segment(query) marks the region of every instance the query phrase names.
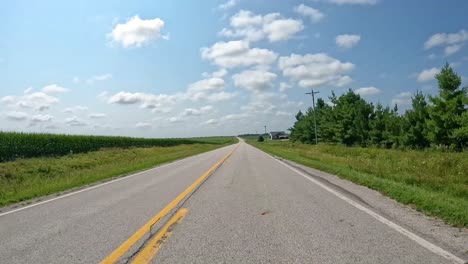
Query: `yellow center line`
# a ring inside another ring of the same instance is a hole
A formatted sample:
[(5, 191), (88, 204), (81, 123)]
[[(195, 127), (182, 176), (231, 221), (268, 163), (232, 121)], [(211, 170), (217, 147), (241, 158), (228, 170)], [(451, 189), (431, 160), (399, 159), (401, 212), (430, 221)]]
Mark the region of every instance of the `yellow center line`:
[(150, 230), (153, 225), (163, 218), (173, 209), (189, 194), (209, 176), (225, 161), (229, 158), (240, 145), (239, 143), (236, 147), (214, 165), (180, 194), (164, 208), (144, 225), (139, 229), (130, 237), (109, 255), (105, 259), (101, 261), (101, 264), (106, 264), (115, 263), (123, 255)]
[(154, 257), (160, 249), (162, 244), (165, 240), (171, 236), (173, 229), (173, 225), (181, 221), (187, 213), (188, 209), (182, 207), (169, 221), (159, 232), (139, 253), (133, 260), (131, 264), (138, 264), (149, 263)]

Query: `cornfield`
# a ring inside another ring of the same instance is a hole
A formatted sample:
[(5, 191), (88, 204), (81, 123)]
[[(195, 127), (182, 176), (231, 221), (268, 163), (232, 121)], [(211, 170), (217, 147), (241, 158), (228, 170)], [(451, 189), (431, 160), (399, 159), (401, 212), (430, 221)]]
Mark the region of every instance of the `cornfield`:
[(0, 132), (0, 162), (10, 161), (19, 158), (25, 158), (49, 156), (61, 156), (76, 153), (81, 153), (98, 150), (104, 148), (119, 148), (142, 147), (156, 147), (154, 146), (165, 147), (186, 144), (224, 144), (232, 140), (232, 137), (228, 138), (211, 140), (209, 138), (203, 139), (160, 139), (138, 138), (125, 137), (105, 136), (64, 135), (32, 133)]

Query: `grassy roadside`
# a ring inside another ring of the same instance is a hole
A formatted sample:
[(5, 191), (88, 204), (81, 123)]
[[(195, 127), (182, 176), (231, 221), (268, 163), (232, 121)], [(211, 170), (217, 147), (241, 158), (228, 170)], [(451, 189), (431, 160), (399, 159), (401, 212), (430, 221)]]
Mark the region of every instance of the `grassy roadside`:
[(317, 146), (281, 141), (268, 141), (261, 143), (251, 140), (247, 140), (248, 143), (271, 154), (311, 167), (337, 175), (343, 178), (378, 191), (404, 204), (409, 204), (419, 211), (438, 217), (450, 224), (460, 227), (468, 227), (468, 153), (445, 153), (433, 151), (406, 151), (369, 148), (349, 147), (322, 144)]
[(236, 138), (229, 139), (224, 141), (220, 139), (213, 140), (213, 144), (194, 144), (163, 147), (117, 149), (106, 149), (85, 153), (57, 157), (20, 159), (10, 162), (0, 163), (0, 206), (3, 206), (33, 198), (66, 190), (72, 188), (150, 168), (157, 165), (205, 152), (238, 142)]

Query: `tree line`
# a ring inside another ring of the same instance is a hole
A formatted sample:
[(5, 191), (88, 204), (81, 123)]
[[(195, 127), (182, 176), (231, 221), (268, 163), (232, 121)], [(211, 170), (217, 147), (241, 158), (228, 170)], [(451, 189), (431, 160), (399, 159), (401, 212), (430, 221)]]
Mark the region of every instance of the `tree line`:
[[(334, 92), (329, 98), (331, 104), (326, 104), (322, 98), (317, 99), (316, 110), (317, 134), (319, 142), (338, 143), (350, 146), (375, 146), (385, 148), (410, 148), (421, 149), (431, 147), (458, 150), (468, 149), (468, 87), (461, 88), (461, 79), (447, 63), (435, 77), (438, 81), (439, 91), (438, 96), (426, 96), (420, 90), (412, 96), (412, 108), (406, 110), (404, 114), (399, 114), (397, 104), (393, 107), (385, 106), (379, 103), (375, 105), (366, 101), (359, 95), (350, 90), (341, 96), (336, 96)], [(314, 122), (314, 110), (310, 107), (306, 113), (299, 111), (296, 116), (296, 122), (290, 130), (290, 140), (311, 144), (315, 143)]]

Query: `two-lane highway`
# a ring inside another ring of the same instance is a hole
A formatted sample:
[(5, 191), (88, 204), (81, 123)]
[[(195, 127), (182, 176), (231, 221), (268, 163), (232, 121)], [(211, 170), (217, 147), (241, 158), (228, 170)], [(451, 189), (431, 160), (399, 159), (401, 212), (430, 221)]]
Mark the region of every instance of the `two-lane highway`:
[[(462, 259), (433, 243), (381, 216), (366, 206), (312, 179), (255, 148), (241, 143), (189, 158), (62, 198), (8, 214), (0, 215), (0, 263), (96, 263), (106, 260), (127, 242), (132, 240), (132, 245), (122, 256), (118, 255), (119, 262), (140, 260), (149, 257), (153, 263), (463, 263)], [(178, 197), (183, 198), (183, 205), (172, 206), (173, 210), (155, 225), (151, 237), (147, 234), (137, 242), (131, 238), (153, 218), (169, 207)], [(193, 185), (198, 181), (204, 181), (200, 187)], [(209, 173), (215, 169), (214, 173), (208, 178)]]

